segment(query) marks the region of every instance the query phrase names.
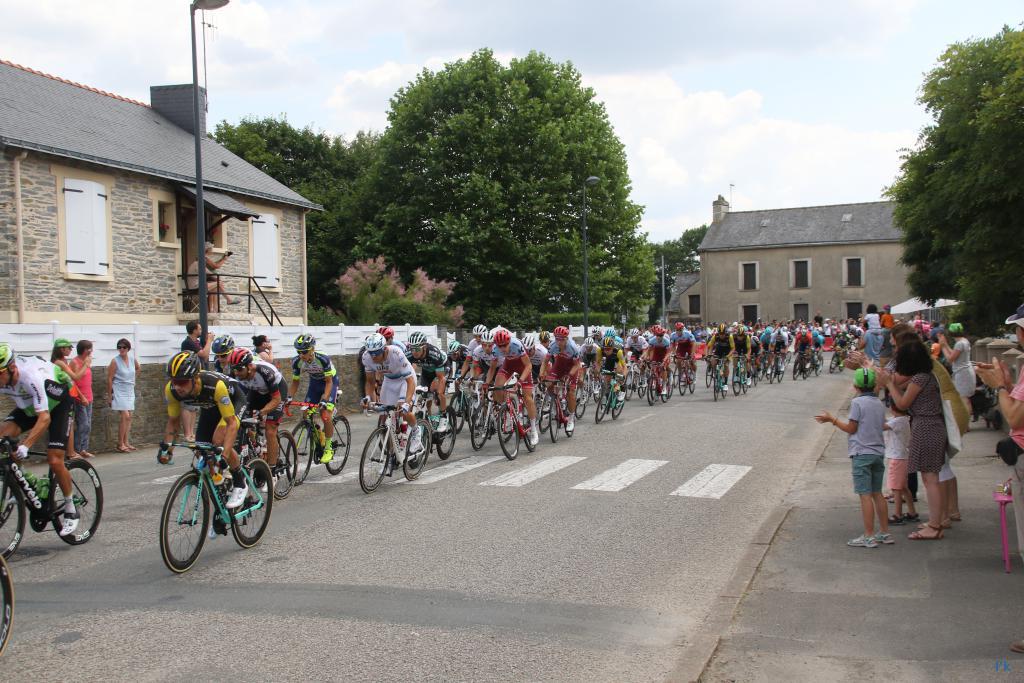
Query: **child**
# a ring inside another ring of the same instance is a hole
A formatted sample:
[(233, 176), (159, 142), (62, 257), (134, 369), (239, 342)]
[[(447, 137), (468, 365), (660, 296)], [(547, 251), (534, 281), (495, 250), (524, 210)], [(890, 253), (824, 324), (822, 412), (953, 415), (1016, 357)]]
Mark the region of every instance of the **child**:
[[(894, 514), (889, 517), (889, 524), (900, 525), (908, 521), (919, 519), (914, 507), (912, 496), (907, 488), (908, 470), (908, 457), (910, 433), (909, 417), (906, 412), (892, 406), (893, 417), (885, 422), (884, 431), (885, 452), (887, 464), (887, 483), (892, 493), (895, 507)], [(906, 502), (907, 510), (906, 518), (902, 514), (902, 504)]]
[[(860, 499), (864, 531), (862, 535), (849, 541), (847, 545), (854, 547), (876, 548), (880, 544), (893, 544), (894, 540), (889, 532), (887, 504), (882, 494), (885, 449), (883, 431), (885, 420), (885, 408), (874, 392), (876, 377), (875, 370), (860, 367), (854, 374), (854, 385), (858, 394), (851, 402), (848, 421), (843, 422), (825, 410), (814, 418), (820, 423), (831, 423), (848, 434), (848, 454), (851, 459), (854, 489)], [(874, 532), (874, 520), (877, 516), (880, 532)]]

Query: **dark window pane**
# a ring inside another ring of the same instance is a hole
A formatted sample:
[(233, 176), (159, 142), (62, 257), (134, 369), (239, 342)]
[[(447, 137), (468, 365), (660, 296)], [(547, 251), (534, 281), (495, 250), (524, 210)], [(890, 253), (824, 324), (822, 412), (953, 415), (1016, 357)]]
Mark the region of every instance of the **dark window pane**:
[(751, 263), (747, 264), (743, 264), (743, 290), (750, 290), (757, 289), (756, 274), (756, 264)]
[(794, 304), (794, 319), (800, 320), (807, 321), (809, 314), (809, 304)]
[(755, 305), (743, 305), (743, 318), (742, 322), (745, 324), (751, 324), (757, 321), (758, 315), (758, 307)]
[(862, 312), (862, 303), (858, 302), (850, 302), (846, 303), (847, 315), (848, 318), (856, 318), (860, 316)]
[(862, 273), (862, 263), (861, 259), (849, 259), (847, 262), (847, 286), (863, 286)]
[(794, 261), (794, 287), (799, 288), (805, 288), (809, 287), (809, 261)]
[(701, 311), (700, 310), (700, 295), (689, 295), (689, 313), (692, 315), (699, 315)]

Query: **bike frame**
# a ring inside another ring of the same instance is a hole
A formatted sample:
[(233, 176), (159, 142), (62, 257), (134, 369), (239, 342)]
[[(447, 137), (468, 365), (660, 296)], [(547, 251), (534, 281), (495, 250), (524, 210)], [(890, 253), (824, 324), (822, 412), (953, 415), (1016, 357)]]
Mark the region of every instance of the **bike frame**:
[[(263, 495), (255, 485), (246, 467), (242, 466), (241, 469), (248, 488), (256, 497), (256, 503), (231, 514), (225, 506), (220, 491), (220, 486), (214, 483), (211, 472), (211, 466), (218, 466), (223, 460), (220, 453), (213, 444), (199, 443), (174, 443), (173, 445), (191, 449), (194, 454), (192, 468), (199, 476), (199, 484), (188, 484), (183, 496), (177, 520), (180, 525), (184, 522), (186, 515), (186, 504), (190, 501), (192, 494), (189, 488), (195, 487), (195, 505), (191, 519), (188, 524), (194, 526), (197, 522), (197, 516), (201, 508), (203, 486), (207, 487), (215, 504), (215, 514), (227, 528), (233, 521), (240, 521), (266, 505)], [(227, 470), (226, 460), (223, 469)], [(273, 495), (269, 488), (268, 495)]]

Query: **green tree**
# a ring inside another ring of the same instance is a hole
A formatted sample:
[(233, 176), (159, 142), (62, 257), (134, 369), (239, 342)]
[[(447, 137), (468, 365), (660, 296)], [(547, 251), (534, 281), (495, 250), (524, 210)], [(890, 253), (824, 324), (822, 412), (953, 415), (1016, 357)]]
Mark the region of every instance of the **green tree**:
[(708, 225), (704, 224), (698, 227), (685, 230), (680, 237), (653, 245), (653, 258), (658, 277), (652, 286), (651, 293), (653, 303), (650, 308), (649, 321), (653, 322), (660, 317), (661, 305), (661, 257), (665, 258), (665, 283), (666, 287), (665, 298), (669, 302), (673, 299), (675, 276), (689, 272), (699, 272), (700, 262), (697, 250), (708, 229)]
[(364, 203), (360, 198), (361, 184), (376, 157), (379, 136), (360, 132), (351, 142), (309, 128), (297, 129), (285, 119), (266, 118), (258, 119), (246, 118), (235, 126), (223, 121), (216, 126), (215, 139), (230, 150), (283, 184), (324, 207), (324, 211), (313, 211), (307, 214), (307, 281), (310, 304), (319, 307), (342, 308), (338, 288), (333, 284), (342, 271), (355, 260), (353, 246), (366, 219), (362, 214)]
[(1021, 181), (1024, 173), (1024, 32), (1006, 27), (994, 37), (952, 44), (941, 56), (938, 64), (925, 78), (919, 99), (933, 119), (922, 131), (915, 147), (904, 152), (900, 174), (886, 193), (896, 202), (895, 222), (903, 231), (904, 263), (910, 267), (909, 284), (913, 293), (922, 299), (954, 298), (962, 300), (967, 322), (976, 334), (996, 330), (1004, 317), (1024, 299), (1024, 279), (1019, 268), (1024, 261), (1024, 191)]
[(464, 305), (470, 322), (488, 319), (502, 304), (515, 303), (534, 313), (581, 309), (581, 222), (583, 181), (592, 174), (602, 179), (587, 191), (592, 308), (647, 307), (653, 268), (644, 238), (637, 234), (642, 208), (629, 200), (631, 188), (624, 151), (592, 89), (582, 87), (579, 72), (569, 63), (558, 65), (536, 51), (503, 67), (489, 50), (480, 50), (468, 59), (455, 62), (436, 72), (425, 71), (393, 97), (388, 126), (379, 143), (379, 152), (364, 197), (370, 218), (357, 248), (362, 258), (382, 254), (405, 274), (426, 263), (432, 275), (455, 283), (455, 299)]

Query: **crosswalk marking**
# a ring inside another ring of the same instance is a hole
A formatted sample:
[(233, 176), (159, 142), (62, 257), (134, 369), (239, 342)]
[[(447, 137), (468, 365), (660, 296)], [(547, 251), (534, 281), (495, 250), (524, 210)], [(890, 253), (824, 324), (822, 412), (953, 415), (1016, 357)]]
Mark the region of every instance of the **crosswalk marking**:
[[(439, 467), (430, 470), (424, 473), (417, 479), (409, 483), (416, 484), (430, 484), (500, 460), (505, 460), (505, 456), (498, 455), (494, 456), (473, 456)], [(403, 479), (396, 483), (407, 483), (407, 480)]]
[(520, 487), (585, 459), (585, 457), (567, 456), (553, 456), (537, 462), (527, 467), (507, 473), (481, 483), (481, 485), (487, 486)]
[(636, 423), (654, 416), (654, 412), (649, 414), (626, 421), (625, 424), (627, 425)]
[(752, 469), (750, 466), (711, 464), (680, 487), (671, 493), (671, 495), (689, 497), (719, 499), (724, 495)]
[(620, 491), (667, 463), (669, 461), (638, 459), (630, 459), (613, 468), (605, 471), (588, 480), (571, 488), (578, 490), (590, 490), (615, 492)]
[(303, 483), (314, 484), (340, 484), (357, 478), (358, 474), (357, 469), (334, 476), (313, 480), (306, 479)]

